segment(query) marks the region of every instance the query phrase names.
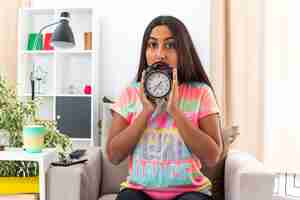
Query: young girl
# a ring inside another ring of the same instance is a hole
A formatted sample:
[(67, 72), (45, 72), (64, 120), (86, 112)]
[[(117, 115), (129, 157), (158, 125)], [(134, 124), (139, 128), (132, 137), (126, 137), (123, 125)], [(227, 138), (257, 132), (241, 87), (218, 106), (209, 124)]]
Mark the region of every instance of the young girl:
[[(223, 148), (220, 134), (219, 111), (211, 85), (201, 63), (189, 34), (183, 23), (174, 17), (170, 16), (159, 16), (151, 21), (144, 33), (137, 79), (125, 89), (118, 100), (112, 107), (114, 111), (112, 125), (110, 129), (107, 144), (107, 152), (109, 160), (114, 164), (118, 164), (129, 156), (129, 175), (126, 181), (121, 184), (121, 189), (116, 200), (144, 200), (148, 199), (163, 200), (205, 200), (210, 199), (211, 181), (201, 173), (201, 167), (203, 163), (210, 166), (216, 164)], [(144, 70), (150, 65), (157, 62), (163, 62), (172, 67), (173, 77), (172, 88), (164, 108), (159, 108), (147, 98), (144, 92)]]

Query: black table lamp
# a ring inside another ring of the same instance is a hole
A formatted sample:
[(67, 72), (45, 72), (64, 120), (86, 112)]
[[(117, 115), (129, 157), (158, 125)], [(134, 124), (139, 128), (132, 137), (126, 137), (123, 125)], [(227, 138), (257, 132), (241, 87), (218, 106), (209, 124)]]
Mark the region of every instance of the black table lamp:
[[(55, 47), (64, 48), (72, 48), (75, 46), (75, 42), (73, 33), (69, 25), (70, 13), (68, 12), (62, 12), (60, 16), (60, 21), (56, 22), (43, 26), (40, 30), (37, 36), (34, 41), (33, 50), (36, 50), (37, 42), (40, 38), (43, 30), (47, 28), (56, 25), (58, 26), (56, 28), (52, 34), (51, 40), (51, 44)], [(34, 70), (34, 68), (30, 75), (31, 87), (32, 96), (32, 100), (34, 100), (35, 93), (34, 74), (33, 75)]]
[(60, 17), (61, 17), (60, 21), (58, 22), (59, 24), (56, 28), (52, 35), (52, 42), (53, 46), (63, 48), (71, 48), (75, 46), (75, 42), (73, 33), (69, 25), (69, 21), (70, 15), (68, 12), (62, 12)]

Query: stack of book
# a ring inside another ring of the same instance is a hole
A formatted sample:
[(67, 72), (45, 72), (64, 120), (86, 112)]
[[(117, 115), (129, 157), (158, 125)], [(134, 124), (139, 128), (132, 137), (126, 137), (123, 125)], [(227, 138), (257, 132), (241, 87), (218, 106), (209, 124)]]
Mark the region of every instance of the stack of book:
[(47, 33), (38, 35), (38, 33), (29, 33), (28, 39), (27, 50), (52, 50), (54, 49), (52, 45), (51, 47), (51, 41), (52, 33)]
[(38, 200), (39, 198), (39, 181), (38, 176), (34, 177), (0, 177), (0, 200)]

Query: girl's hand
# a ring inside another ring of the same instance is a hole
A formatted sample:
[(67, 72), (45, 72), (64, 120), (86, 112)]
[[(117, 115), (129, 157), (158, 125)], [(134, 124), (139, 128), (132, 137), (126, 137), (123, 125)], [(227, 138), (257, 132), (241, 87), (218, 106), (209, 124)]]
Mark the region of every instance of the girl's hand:
[(175, 66), (173, 69), (173, 79), (171, 91), (168, 99), (167, 106), (167, 112), (171, 114), (172, 116), (179, 110), (178, 105), (179, 98), (178, 93), (178, 86), (177, 73), (177, 69)]
[(142, 74), (142, 77), (140, 85), (139, 97), (141, 102), (143, 106), (143, 111), (148, 112), (146, 113), (150, 113), (154, 112), (155, 108), (155, 104), (150, 101), (146, 96), (144, 90), (144, 82), (145, 70)]

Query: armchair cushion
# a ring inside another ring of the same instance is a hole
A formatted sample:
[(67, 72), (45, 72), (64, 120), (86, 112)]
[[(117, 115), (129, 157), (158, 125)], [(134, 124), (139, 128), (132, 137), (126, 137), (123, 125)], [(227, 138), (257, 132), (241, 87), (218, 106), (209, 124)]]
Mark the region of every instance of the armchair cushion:
[(104, 195), (102, 197), (101, 196), (99, 200), (115, 200), (117, 196), (117, 194), (108, 194)]
[(125, 180), (128, 174), (128, 159), (127, 159), (118, 165), (117, 166), (110, 163), (110, 162), (104, 154), (102, 157), (102, 167), (103, 169), (102, 174), (101, 193), (102, 195), (114, 193), (118, 193), (120, 189), (120, 183)]

